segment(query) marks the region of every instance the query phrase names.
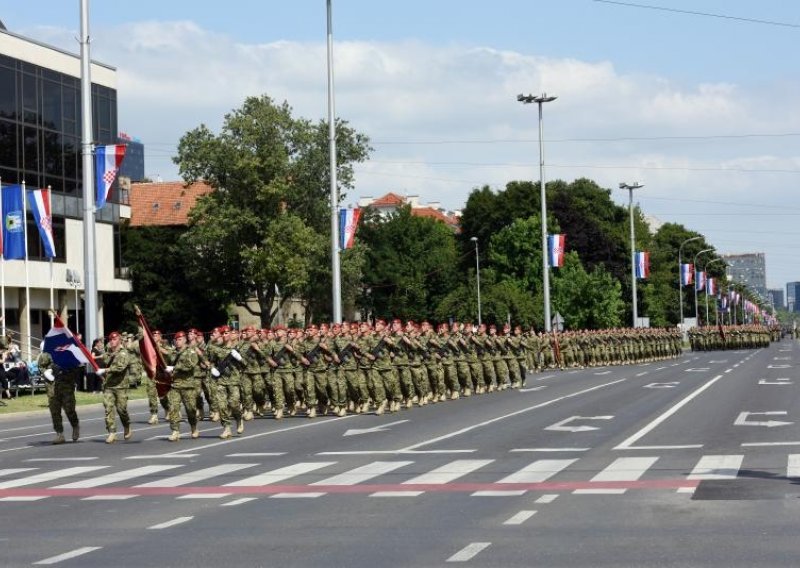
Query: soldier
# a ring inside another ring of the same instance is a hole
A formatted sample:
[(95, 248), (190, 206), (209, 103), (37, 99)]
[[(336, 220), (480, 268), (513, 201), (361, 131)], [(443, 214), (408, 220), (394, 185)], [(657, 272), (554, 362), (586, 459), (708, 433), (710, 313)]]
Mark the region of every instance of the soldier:
[(327, 346), (322, 344), (326, 339), (320, 335), (319, 328), (313, 324), (308, 327), (303, 346), (305, 366), (305, 377), (307, 412), (308, 418), (315, 418), (317, 413), (317, 407), (320, 403), (326, 410), (325, 414), (329, 405), (328, 394), (328, 364), (325, 358)]
[(196, 350), (188, 346), (186, 335), (183, 331), (179, 331), (174, 335), (175, 349), (170, 365), (165, 370), (172, 375), (171, 389), (168, 394), (170, 407), (169, 418), (171, 429), (171, 434), (167, 440), (175, 442), (180, 439), (179, 425), (180, 421), (180, 407), (182, 402), (185, 409), (193, 440), (198, 438), (196, 401), (199, 385), (196, 374), (196, 370), (199, 365), (199, 359)]
[(115, 331), (108, 335), (108, 348), (102, 359), (103, 368), (98, 369), (97, 374), (104, 377), (103, 391), (105, 414), (105, 423), (108, 434), (105, 442), (112, 445), (116, 440), (116, 414), (118, 414), (124, 430), (124, 439), (129, 440), (133, 434), (130, 419), (127, 408), (129, 381), (129, 368), (131, 364), (132, 357), (129, 351), (123, 348), (121, 344), (121, 335)]
[(244, 422), (242, 418), (240, 402), (240, 376), (235, 364), (236, 356), (242, 357), (238, 352), (234, 353), (233, 337), (229, 326), (223, 326), (216, 329), (212, 337), (213, 342), (208, 346), (207, 351), (210, 362), (214, 365), (211, 370), (211, 374), (217, 379), (217, 394), (220, 413), (220, 421), (223, 431), (220, 435), (220, 439), (228, 439), (232, 436), (231, 431), (231, 415), (237, 424), (237, 435), (244, 432)]
[(195, 376), (200, 387), (197, 391), (196, 402), (198, 421), (202, 421), (204, 417), (204, 406), (203, 397), (207, 401), (209, 408), (210, 420), (214, 422), (219, 421), (219, 414), (216, 396), (216, 385), (214, 381), (210, 376), (209, 372), (211, 365), (206, 355), (203, 333), (199, 330), (195, 328), (190, 328), (187, 333), (187, 343), (196, 353), (198, 357), (198, 364), (195, 370)]
[(395, 347), (395, 340), (390, 336), (390, 332), (385, 321), (380, 319), (375, 322), (375, 333), (370, 338), (368, 345), (370, 356), (374, 357), (373, 366), (377, 373), (380, 381), (382, 381), (386, 396), (389, 401), (389, 412), (396, 412), (400, 410), (402, 398), (402, 394), (396, 369), (391, 362)]
[(79, 420), (76, 412), (75, 391), (75, 381), (82, 369), (78, 366), (73, 369), (66, 370), (56, 365), (49, 353), (42, 351), (37, 360), (40, 373), (45, 376), (49, 409), (56, 436), (51, 444), (62, 444), (66, 442), (63, 433), (62, 408), (72, 426), (72, 441), (77, 442), (79, 438)]

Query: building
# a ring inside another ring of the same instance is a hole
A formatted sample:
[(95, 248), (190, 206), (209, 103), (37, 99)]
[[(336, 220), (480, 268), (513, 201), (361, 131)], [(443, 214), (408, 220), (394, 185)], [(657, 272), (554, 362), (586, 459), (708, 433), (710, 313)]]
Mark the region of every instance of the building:
[(375, 210), (383, 217), (387, 217), (397, 211), (400, 207), (410, 205), (412, 215), (430, 218), (443, 222), (456, 232), (460, 232), (460, 212), (450, 212), (443, 208), (439, 202), (420, 203), (419, 196), (415, 195), (404, 197), (392, 192), (390, 192), (376, 199), (369, 196), (361, 197), (358, 202), (358, 207), (369, 207)]
[(800, 311), (800, 307), (798, 304), (797, 299), (800, 298), (800, 282), (790, 282), (786, 284), (786, 288), (787, 310), (791, 312), (796, 312)]
[(125, 158), (122, 163), (118, 174), (120, 178), (126, 178), (133, 182), (141, 182), (145, 180), (145, 170), (144, 145), (140, 140), (133, 138), (125, 133), (120, 132), (117, 138), (117, 143), (126, 145), (126, 149)]
[(777, 310), (781, 310), (785, 308), (784, 299), (784, 291), (781, 289), (769, 289), (768, 292), (769, 297), (768, 298), (772, 306)]
[[(56, 307), (69, 307), (71, 329), (82, 329), (83, 314), (75, 318), (74, 286), (84, 287), (76, 282), (72, 287), (67, 280), (67, 272), (83, 276), (84, 271), (83, 240), (80, 58), (76, 55), (0, 29), (0, 177), (5, 185), (25, 182), (28, 189), (50, 187), (52, 191), (52, 220), (57, 254), (51, 265), (43, 256), (38, 234), (29, 206), (27, 214), (28, 265), (30, 296), (30, 321), (26, 321), (25, 265), (23, 261), (5, 261), (4, 274), (5, 322), (10, 330), (21, 333), (23, 348), (29, 337), (36, 346), (49, 324), (51, 273)], [(115, 186), (106, 206), (96, 213), (96, 243), (99, 332), (103, 332), (103, 294), (131, 292), (130, 280), (125, 279), (119, 245), (119, 222), (130, 216), (130, 209)], [(117, 138), (117, 71), (112, 67), (95, 62), (91, 64), (94, 140), (97, 144), (113, 144)]]
[(766, 270), (764, 253), (747, 253), (743, 254), (738, 254), (720, 255), (727, 265), (727, 275), (734, 282), (746, 285), (763, 299), (767, 300)]

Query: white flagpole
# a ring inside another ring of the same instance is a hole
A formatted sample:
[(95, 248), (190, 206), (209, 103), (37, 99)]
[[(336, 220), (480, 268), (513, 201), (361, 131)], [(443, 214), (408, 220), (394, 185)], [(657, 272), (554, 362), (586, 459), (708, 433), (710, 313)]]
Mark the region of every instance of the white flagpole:
[[(55, 311), (54, 300), (54, 280), (53, 261), (53, 257), (49, 257), (50, 283), (50, 301), (49, 306), (50, 320), (51, 328), (54, 324), (54, 315)], [(51, 232), (52, 230), (52, 220), (51, 197), (51, 186), (48, 184), (47, 191), (47, 209), (50, 213), (50, 220)]]
[(28, 326), (28, 330), (26, 342), (27, 354), (28, 360), (32, 359), (31, 342), (30, 300), (29, 272), (28, 259), (27, 230), (27, 192), (24, 180), (22, 183), (22, 215), (24, 246), (25, 287), (26, 295), (26, 301), (25, 320)]
[[(2, 310), (2, 320), (0, 323), (2, 326), (2, 334), (4, 338), (6, 334), (6, 322), (5, 317), (6, 313), (5, 306), (5, 281), (4, 258), (4, 253), (0, 255), (0, 310)], [(2, 214), (2, 191), (0, 190), (0, 217)], [(0, 181), (0, 188), (2, 187), (1, 179)], [(5, 246), (4, 241), (2, 246)]]

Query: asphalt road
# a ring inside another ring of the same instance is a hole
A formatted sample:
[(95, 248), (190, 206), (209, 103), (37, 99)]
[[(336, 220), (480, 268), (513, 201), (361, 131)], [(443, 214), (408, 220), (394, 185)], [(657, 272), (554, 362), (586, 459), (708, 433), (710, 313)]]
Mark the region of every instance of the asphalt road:
[(0, 566), (48, 565), (92, 567), (317, 566), (423, 567), (456, 564), (505, 567), (793, 566), (798, 562), (794, 522), (800, 513), (800, 378), (800, 345), (787, 339), (766, 349), (689, 354), (673, 361), (531, 375), (523, 389), (483, 395), (389, 414), (324, 418), (259, 419), (247, 423), (244, 435), (228, 441), (218, 440), (219, 426), (204, 421), (199, 440), (166, 441), (169, 425), (148, 426), (144, 403), (133, 403), (134, 440), (107, 446), (100, 408), (80, 409), (82, 441), (52, 447), (49, 414), (0, 417)]

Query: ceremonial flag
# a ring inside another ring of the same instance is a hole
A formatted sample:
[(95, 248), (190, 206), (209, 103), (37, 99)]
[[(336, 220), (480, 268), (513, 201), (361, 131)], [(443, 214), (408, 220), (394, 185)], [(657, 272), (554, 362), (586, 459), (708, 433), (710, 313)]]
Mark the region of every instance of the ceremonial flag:
[(139, 325), (143, 332), (143, 336), (139, 341), (139, 345), (142, 363), (148, 377), (155, 382), (158, 396), (161, 397), (165, 396), (171, 388), (172, 378), (166, 371), (166, 363), (159, 347), (155, 340), (147, 322), (137, 306), (136, 313)]
[(696, 291), (701, 291), (705, 288), (706, 280), (706, 273), (703, 271), (698, 271), (696, 274)]
[(361, 213), (361, 208), (341, 208), (339, 218), (339, 247), (341, 251), (352, 247), (354, 243), (354, 238)]
[(715, 278), (708, 278), (707, 280), (706, 291), (706, 295), (714, 295), (717, 293), (717, 289), (716, 280)]
[(17, 259), (22, 259), (26, 258), (25, 237), (25, 213), (23, 203), (23, 189), (21, 185), (2, 187), (2, 209), (3, 225), (2, 230), (3, 246), (3, 256), (6, 260)]
[(556, 268), (563, 266), (565, 250), (565, 234), (553, 234), (547, 236), (548, 250), (548, 261), (550, 266)]
[(79, 339), (75, 337), (72, 333), (64, 324), (60, 317), (56, 313), (53, 325), (44, 338), (43, 351), (50, 354), (55, 364), (63, 370), (70, 370), (85, 365), (89, 365), (96, 371), (98, 367), (91, 354)]
[(690, 263), (686, 264), (681, 264), (681, 272), (680, 276), (681, 282), (681, 286), (687, 286), (692, 284), (694, 280), (694, 265)]
[(44, 248), (46, 258), (52, 258), (56, 257), (54, 240), (52, 228), (52, 220), (50, 202), (50, 189), (28, 190), (28, 196), (31, 202), (32, 209)]
[(635, 272), (636, 278), (641, 279), (645, 279), (649, 277), (650, 271), (650, 265), (649, 252), (645, 251), (640, 251), (635, 253)]
[(126, 146), (121, 144), (116, 145), (98, 146), (95, 151), (95, 155), (96, 197), (96, 208), (99, 209), (104, 206), (110, 193), (111, 187), (116, 177), (125, 154)]

